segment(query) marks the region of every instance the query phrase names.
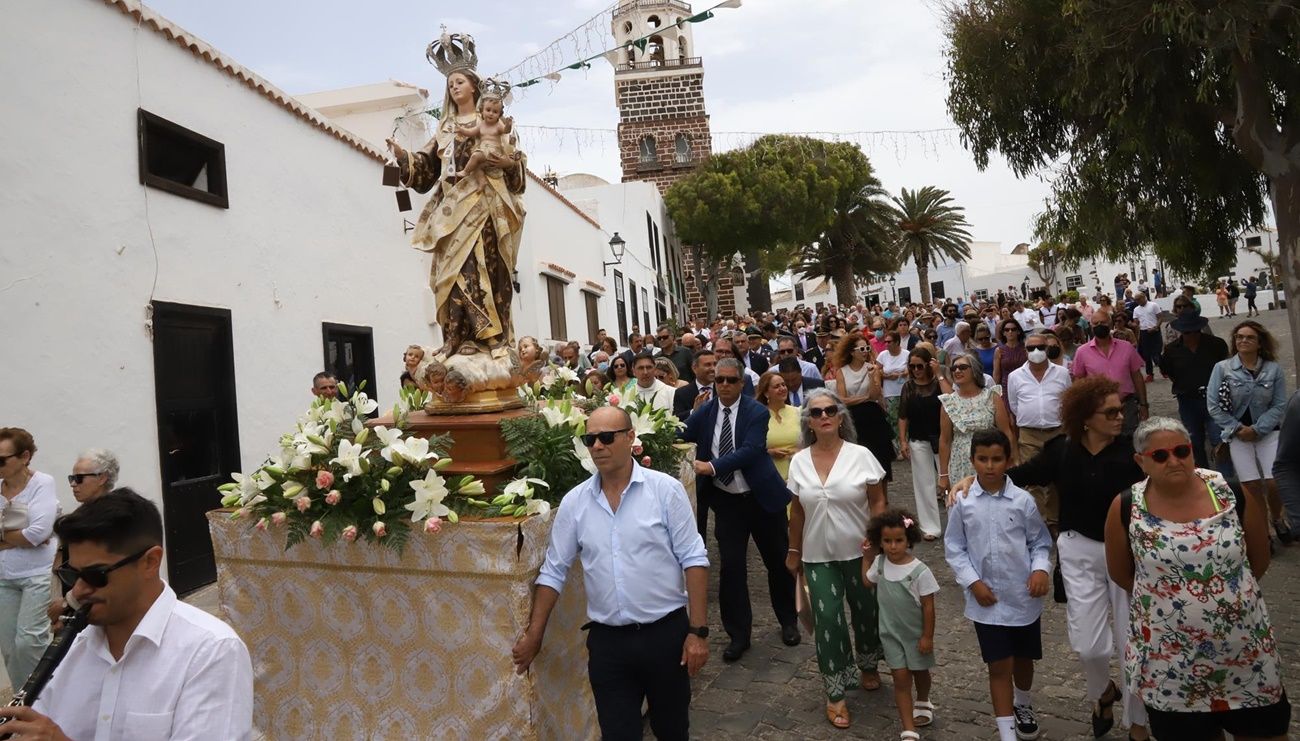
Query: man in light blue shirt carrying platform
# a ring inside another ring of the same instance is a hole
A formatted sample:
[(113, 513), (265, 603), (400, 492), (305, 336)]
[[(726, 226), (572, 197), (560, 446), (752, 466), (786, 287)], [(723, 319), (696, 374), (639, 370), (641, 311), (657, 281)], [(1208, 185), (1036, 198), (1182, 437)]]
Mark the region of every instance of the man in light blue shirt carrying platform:
[(1001, 431), (994, 429), (975, 432), (971, 441), (971, 458), (978, 477), (966, 497), (959, 498), (950, 506), (944, 553), (958, 583), (965, 591), (965, 616), (973, 622), (983, 658), (989, 669), (991, 697), (1001, 741), (1030, 741), (1040, 735), (1031, 696), (1035, 660), (1042, 658), (1040, 623), (1044, 595), (1048, 592), (1052, 539), (1032, 496), (1005, 476), (1010, 460), (1010, 442)]
[(707, 555), (686, 492), (677, 479), (635, 464), (631, 452), (634, 433), (628, 413), (617, 407), (601, 407), (591, 414), (583, 438), (598, 472), (566, 494), (556, 512), (547, 553), (537, 581), (529, 625), (511, 652), (517, 672), (524, 673), (540, 649), (547, 623), (574, 559), (581, 558), (587, 597), (588, 669), (603, 740), (642, 738), (641, 703), (648, 700), (651, 728), (661, 741), (688, 739), (690, 680), (707, 660)]

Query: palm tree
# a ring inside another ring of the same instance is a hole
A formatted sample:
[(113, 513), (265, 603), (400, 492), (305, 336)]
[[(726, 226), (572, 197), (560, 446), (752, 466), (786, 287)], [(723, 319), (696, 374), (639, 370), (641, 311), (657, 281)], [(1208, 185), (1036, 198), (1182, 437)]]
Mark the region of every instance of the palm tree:
[(857, 285), (874, 281), (879, 277), (897, 272), (900, 263), (895, 246), (898, 241), (886, 192), (873, 174), (859, 190), (849, 193), (842, 204), (837, 204), (833, 225), (813, 242), (802, 247), (797, 254), (793, 271), (803, 279), (824, 278), (833, 282), (840, 304), (853, 303)]
[(932, 300), (928, 273), (930, 265), (938, 265), (940, 260), (964, 262), (970, 258), (970, 235), (966, 228), (970, 226), (963, 216), (964, 208), (954, 205), (948, 191), (932, 186), (927, 186), (913, 192), (903, 188), (899, 197), (893, 197), (892, 216), (900, 235), (898, 239), (899, 253), (903, 260), (912, 260), (916, 267), (923, 302), (928, 304)]

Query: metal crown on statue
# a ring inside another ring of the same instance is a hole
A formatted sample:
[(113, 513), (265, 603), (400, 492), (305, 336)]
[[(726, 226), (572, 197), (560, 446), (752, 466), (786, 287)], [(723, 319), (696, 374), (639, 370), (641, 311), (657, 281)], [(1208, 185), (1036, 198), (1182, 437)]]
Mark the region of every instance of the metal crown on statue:
[(426, 57), (445, 77), (455, 71), (465, 69), (476, 70), (478, 60), (475, 42), (471, 35), (462, 33), (448, 33), (444, 24), (440, 37), (427, 46)]

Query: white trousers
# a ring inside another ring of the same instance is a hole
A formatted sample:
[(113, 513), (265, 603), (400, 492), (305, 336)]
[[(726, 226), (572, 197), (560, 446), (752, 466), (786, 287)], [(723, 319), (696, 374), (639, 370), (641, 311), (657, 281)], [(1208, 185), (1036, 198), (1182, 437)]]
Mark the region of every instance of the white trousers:
[(924, 534), (938, 536), (942, 534), (942, 527), (937, 496), (937, 457), (928, 441), (909, 441), (913, 490), (915, 501), (915, 510), (920, 528)]
[[(1118, 647), (1122, 662), (1123, 648), (1128, 637), (1129, 605), (1128, 594), (1110, 579), (1107, 570), (1104, 544), (1073, 531), (1061, 532), (1057, 541), (1058, 559), (1068, 599), (1066, 606), (1068, 632), (1071, 648), (1078, 654), (1085, 674), (1087, 698), (1094, 703), (1103, 695), (1110, 680), (1110, 663)], [(1134, 724), (1147, 726), (1147, 715), (1141, 700), (1126, 687), (1121, 675), (1121, 681), (1117, 682), (1123, 696), (1123, 727)]]
[(1245, 482), (1273, 479), (1272, 472), (1279, 441), (1280, 433), (1276, 430), (1248, 443), (1235, 437), (1228, 442), (1232, 462), (1240, 481)]

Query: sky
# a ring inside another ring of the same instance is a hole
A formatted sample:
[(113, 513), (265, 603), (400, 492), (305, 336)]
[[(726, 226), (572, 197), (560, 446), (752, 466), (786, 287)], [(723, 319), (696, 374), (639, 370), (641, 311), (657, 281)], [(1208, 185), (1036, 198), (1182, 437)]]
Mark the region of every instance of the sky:
[[(732, 132), (839, 132), (940, 130), (955, 127), (947, 112), (941, 0), (745, 0), (739, 9), (716, 9), (714, 18), (693, 27), (695, 51), (703, 59), (705, 94), (716, 151), (746, 145), (754, 136)], [(609, 0), (478, 0), (463, 2), (399, 0), (225, 0), (215, 3), (186, 0), (149, 0), (146, 4), (290, 93), (301, 94), (395, 79), (432, 89), (440, 105), (441, 75), (424, 59), (425, 46), (440, 34), (440, 25), (474, 35), (483, 73), (503, 72), (562, 38), (560, 56), (567, 64), (611, 47), (614, 40), (605, 26), (565, 37), (611, 6)], [(980, 172), (954, 130), (928, 134), (882, 134), (857, 138), (889, 191), (933, 185), (948, 190), (966, 213), (974, 241), (1002, 242), (1004, 252), (1032, 238), (1032, 219), (1043, 207), (1049, 189), (1039, 176), (1019, 180), (998, 158)], [(611, 66), (597, 59), (587, 71), (565, 71), (559, 83), (544, 82), (518, 93), (508, 112), (515, 118), (533, 171), (588, 172), (616, 183), (620, 176), (614, 133), (562, 132), (531, 127), (566, 127), (613, 130), (618, 123)], [(695, 11), (713, 6), (717, 0), (693, 3)]]

